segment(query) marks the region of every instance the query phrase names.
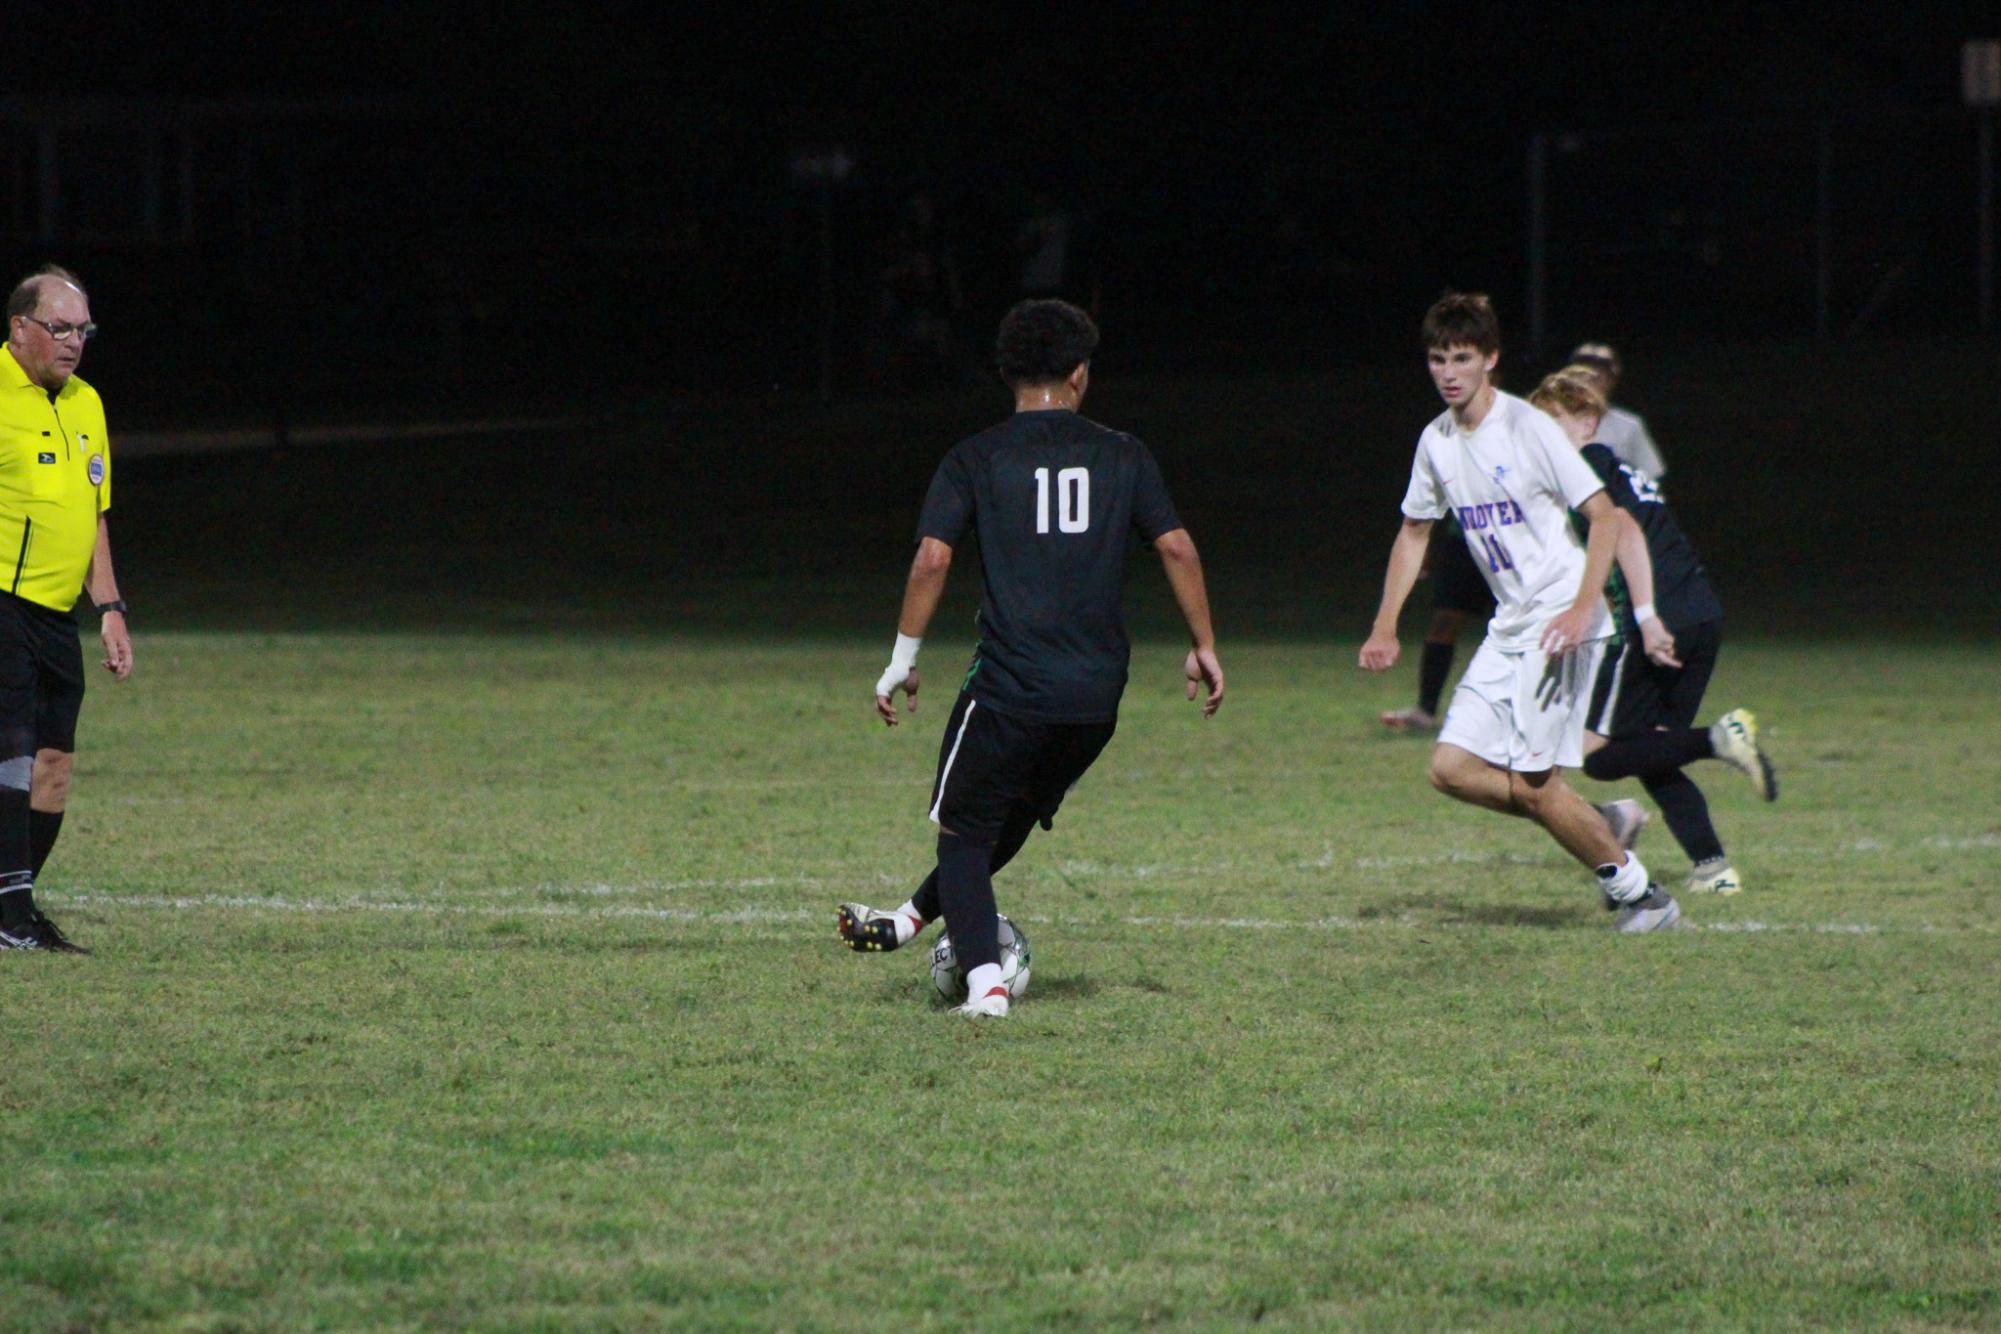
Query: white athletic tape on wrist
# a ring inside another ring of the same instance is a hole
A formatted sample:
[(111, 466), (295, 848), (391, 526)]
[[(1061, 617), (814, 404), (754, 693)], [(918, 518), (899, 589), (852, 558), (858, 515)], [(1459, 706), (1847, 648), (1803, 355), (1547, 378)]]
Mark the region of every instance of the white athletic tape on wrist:
[(1653, 603), (1637, 605), (1634, 609), (1635, 623), (1643, 625), (1651, 620), (1656, 619), (1657, 613)]
[(889, 666), (878, 681), (875, 694), (879, 698), (886, 698), (905, 682), (915, 665), (921, 638), (898, 633)]

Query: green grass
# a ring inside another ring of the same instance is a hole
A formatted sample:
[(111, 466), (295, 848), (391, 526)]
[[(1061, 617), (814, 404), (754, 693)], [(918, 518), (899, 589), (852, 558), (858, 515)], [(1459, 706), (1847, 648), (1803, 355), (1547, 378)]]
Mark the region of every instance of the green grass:
[[(924, 804), (961, 638), (941, 625), (925, 651), (932, 684), (914, 724), (888, 733), (867, 716), (884, 637), (145, 634), (133, 683), (92, 687), (71, 818), (41, 893), (92, 958), (0, 957), (0, 1327), (19, 1328), (1216, 1327), (1991, 1327), (2001, 1322), (2001, 1185), (1993, 1114), (2001, 1067), (1989, 894), (2001, 875), (1996, 658), (1981, 643), (1731, 643), (1710, 700), (1759, 707), (1782, 768), (1783, 800), (1765, 807), (1719, 765), (1699, 770), (1748, 892), (1688, 903), (1692, 931), (1634, 940), (1611, 933), (1586, 877), (1532, 827), (1449, 804), (1423, 784), (1423, 744), (1376, 735), (1374, 712), (1406, 698), (1411, 671), (1364, 678), (1348, 641), (1224, 640), (1233, 696), (1208, 725), (1177, 694), (1172, 646), (1142, 644), (1118, 737), (1057, 820), (999, 880), (1001, 900), (1036, 945), (1032, 991), (1004, 1024), (969, 1026), (930, 1001), (922, 951), (862, 959), (832, 939), (837, 900), (898, 901), (929, 864)], [(1640, 851), (1665, 875), (1686, 870), (1657, 824)]]

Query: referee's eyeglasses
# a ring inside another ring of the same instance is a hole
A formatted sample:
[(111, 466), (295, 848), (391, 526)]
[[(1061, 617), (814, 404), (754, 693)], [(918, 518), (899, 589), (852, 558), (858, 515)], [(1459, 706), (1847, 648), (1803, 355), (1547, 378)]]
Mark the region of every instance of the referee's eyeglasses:
[(65, 341), (74, 336), (81, 342), (85, 342), (95, 336), (99, 327), (93, 322), (78, 324), (66, 322), (47, 322), (32, 316), (21, 317), (41, 327), (56, 341)]

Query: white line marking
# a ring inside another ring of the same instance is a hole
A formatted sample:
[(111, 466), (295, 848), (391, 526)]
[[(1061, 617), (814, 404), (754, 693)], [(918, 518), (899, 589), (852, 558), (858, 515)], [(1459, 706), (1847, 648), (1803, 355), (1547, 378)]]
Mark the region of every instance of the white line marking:
[[(129, 895), (86, 892), (50, 897), (51, 901), (103, 909), (131, 908), (172, 911), (255, 911), (318, 915), (369, 913), (448, 917), (510, 918), (627, 919), (738, 925), (804, 923), (832, 915), (832, 906), (764, 907), (705, 909), (627, 905), (600, 906), (457, 904), (405, 900), (341, 899), (293, 899), (239, 895)], [(1478, 928), (1495, 924), (1423, 920), (1409, 913), (1368, 919), (1336, 915), (1294, 920), (1253, 917), (1212, 917), (1177, 915), (1124, 915), (1107, 921), (1064, 916), (1018, 914), (1023, 922), (1075, 929), (1101, 928), (1106, 925), (1200, 931), (1359, 931), (1371, 928), (1420, 929)], [(1756, 921), (1687, 922), (1682, 928), (1730, 934), (1896, 935), (1993, 934), (1993, 927), (1973, 925), (1947, 929), (1925, 924), (1899, 928), (1857, 922), (1775, 923)]]

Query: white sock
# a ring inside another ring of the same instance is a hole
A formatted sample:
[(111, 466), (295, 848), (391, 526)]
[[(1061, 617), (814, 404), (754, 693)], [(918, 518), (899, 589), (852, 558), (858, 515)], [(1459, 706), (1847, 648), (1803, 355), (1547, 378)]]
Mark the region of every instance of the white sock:
[(1607, 897), (1621, 904), (1630, 903), (1645, 896), (1651, 884), (1651, 877), (1636, 855), (1627, 851), (1624, 864), (1619, 866), (1607, 864), (1598, 867), (1596, 873), (1600, 885)]
[(970, 1000), (980, 1000), (996, 987), (1003, 987), (1000, 964), (987, 964), (975, 967), (968, 972), (968, 995)]
[(899, 945), (906, 944), (923, 929), (925, 923), (912, 898), (894, 912), (897, 941)]

